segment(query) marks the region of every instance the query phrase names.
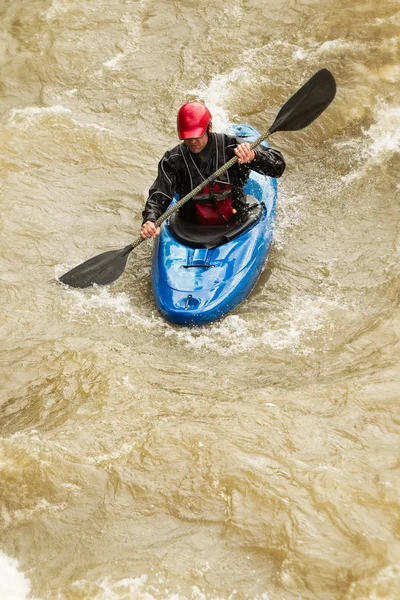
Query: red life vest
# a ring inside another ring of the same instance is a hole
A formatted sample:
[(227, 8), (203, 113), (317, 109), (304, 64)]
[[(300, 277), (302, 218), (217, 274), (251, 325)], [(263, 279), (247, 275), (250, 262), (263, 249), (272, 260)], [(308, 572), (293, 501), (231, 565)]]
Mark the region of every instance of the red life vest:
[(196, 204), (196, 213), (197, 221), (203, 225), (220, 225), (229, 222), (233, 217), (231, 184), (217, 181), (210, 186), (205, 186), (201, 194), (195, 196), (193, 200)]

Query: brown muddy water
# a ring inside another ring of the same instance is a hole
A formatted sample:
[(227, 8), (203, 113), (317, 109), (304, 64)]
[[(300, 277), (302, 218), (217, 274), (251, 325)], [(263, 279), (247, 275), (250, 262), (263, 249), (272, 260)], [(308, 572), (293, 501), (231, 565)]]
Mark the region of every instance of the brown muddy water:
[[(160, 599), (177, 600), (398, 600), (400, 596), (400, 319), (399, 315), (400, 193), (400, 1), (233, 0), (229, 2), (132, 0), (1, 0), (0, 5), (0, 300), (1, 304), (0, 431), (0, 600)], [(143, 244), (131, 255), (125, 275), (110, 288), (68, 290), (56, 283), (56, 276), (93, 255), (126, 245), (138, 236), (143, 205), (162, 153), (176, 143), (175, 116), (178, 106), (196, 97), (209, 103), (216, 131), (230, 122), (245, 122), (265, 131), (282, 105), (317, 69), (329, 68), (337, 79), (338, 95), (329, 109), (304, 132), (275, 134), (270, 142), (284, 153), (288, 167), (280, 182), (275, 242), (268, 265), (247, 301), (220, 322), (199, 329), (168, 325), (157, 312), (151, 292), (151, 243)]]

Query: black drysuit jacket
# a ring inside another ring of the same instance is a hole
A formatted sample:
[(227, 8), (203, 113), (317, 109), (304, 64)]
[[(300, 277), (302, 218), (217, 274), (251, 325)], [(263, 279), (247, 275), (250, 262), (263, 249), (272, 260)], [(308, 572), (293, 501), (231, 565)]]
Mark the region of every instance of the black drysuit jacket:
[[(158, 165), (158, 176), (149, 191), (149, 196), (143, 212), (143, 222), (150, 221), (154, 222), (165, 212), (172, 200), (176, 192), (181, 198), (188, 193), (233, 157), (235, 147), (245, 140), (224, 134), (210, 133), (207, 145), (199, 154), (192, 153), (183, 142), (164, 154)], [(251, 170), (276, 178), (281, 176), (285, 168), (285, 160), (278, 150), (259, 145), (255, 150), (255, 159), (250, 163), (241, 165), (237, 163), (217, 180), (231, 185), (232, 191), (232, 207), (239, 211), (246, 203), (246, 195), (243, 188), (249, 177)], [(196, 222), (195, 199), (191, 199), (178, 210), (182, 219), (192, 222)]]

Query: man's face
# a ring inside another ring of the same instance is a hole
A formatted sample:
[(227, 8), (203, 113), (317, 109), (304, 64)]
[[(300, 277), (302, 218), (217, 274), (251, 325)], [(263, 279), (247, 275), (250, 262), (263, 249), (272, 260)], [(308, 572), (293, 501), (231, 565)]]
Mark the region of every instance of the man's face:
[(198, 153), (202, 151), (205, 147), (207, 145), (208, 139), (208, 133), (206, 132), (202, 137), (198, 138), (191, 138), (184, 140), (184, 143), (189, 149), (192, 153)]

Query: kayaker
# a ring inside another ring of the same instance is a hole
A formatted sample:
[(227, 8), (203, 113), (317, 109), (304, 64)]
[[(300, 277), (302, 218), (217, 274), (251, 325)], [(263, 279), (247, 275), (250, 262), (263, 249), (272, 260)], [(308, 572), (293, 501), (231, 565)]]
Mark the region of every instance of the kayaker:
[(178, 137), (183, 142), (165, 153), (158, 165), (158, 176), (149, 191), (149, 195), (143, 213), (143, 221), (140, 234), (143, 238), (157, 237), (161, 229), (155, 227), (154, 222), (165, 212), (177, 192), (182, 198), (234, 156), (238, 156), (238, 162), (229, 169), (222, 177), (203, 189), (201, 193), (190, 200), (179, 209), (180, 218), (205, 226), (227, 223), (235, 213), (239, 216), (246, 211), (246, 194), (243, 188), (249, 176), (250, 169), (275, 178), (280, 177), (286, 168), (283, 156), (278, 150), (261, 146), (252, 151), (248, 142), (239, 143), (236, 137), (212, 132), (212, 117), (208, 108), (200, 101), (189, 101), (180, 108), (177, 115)]

